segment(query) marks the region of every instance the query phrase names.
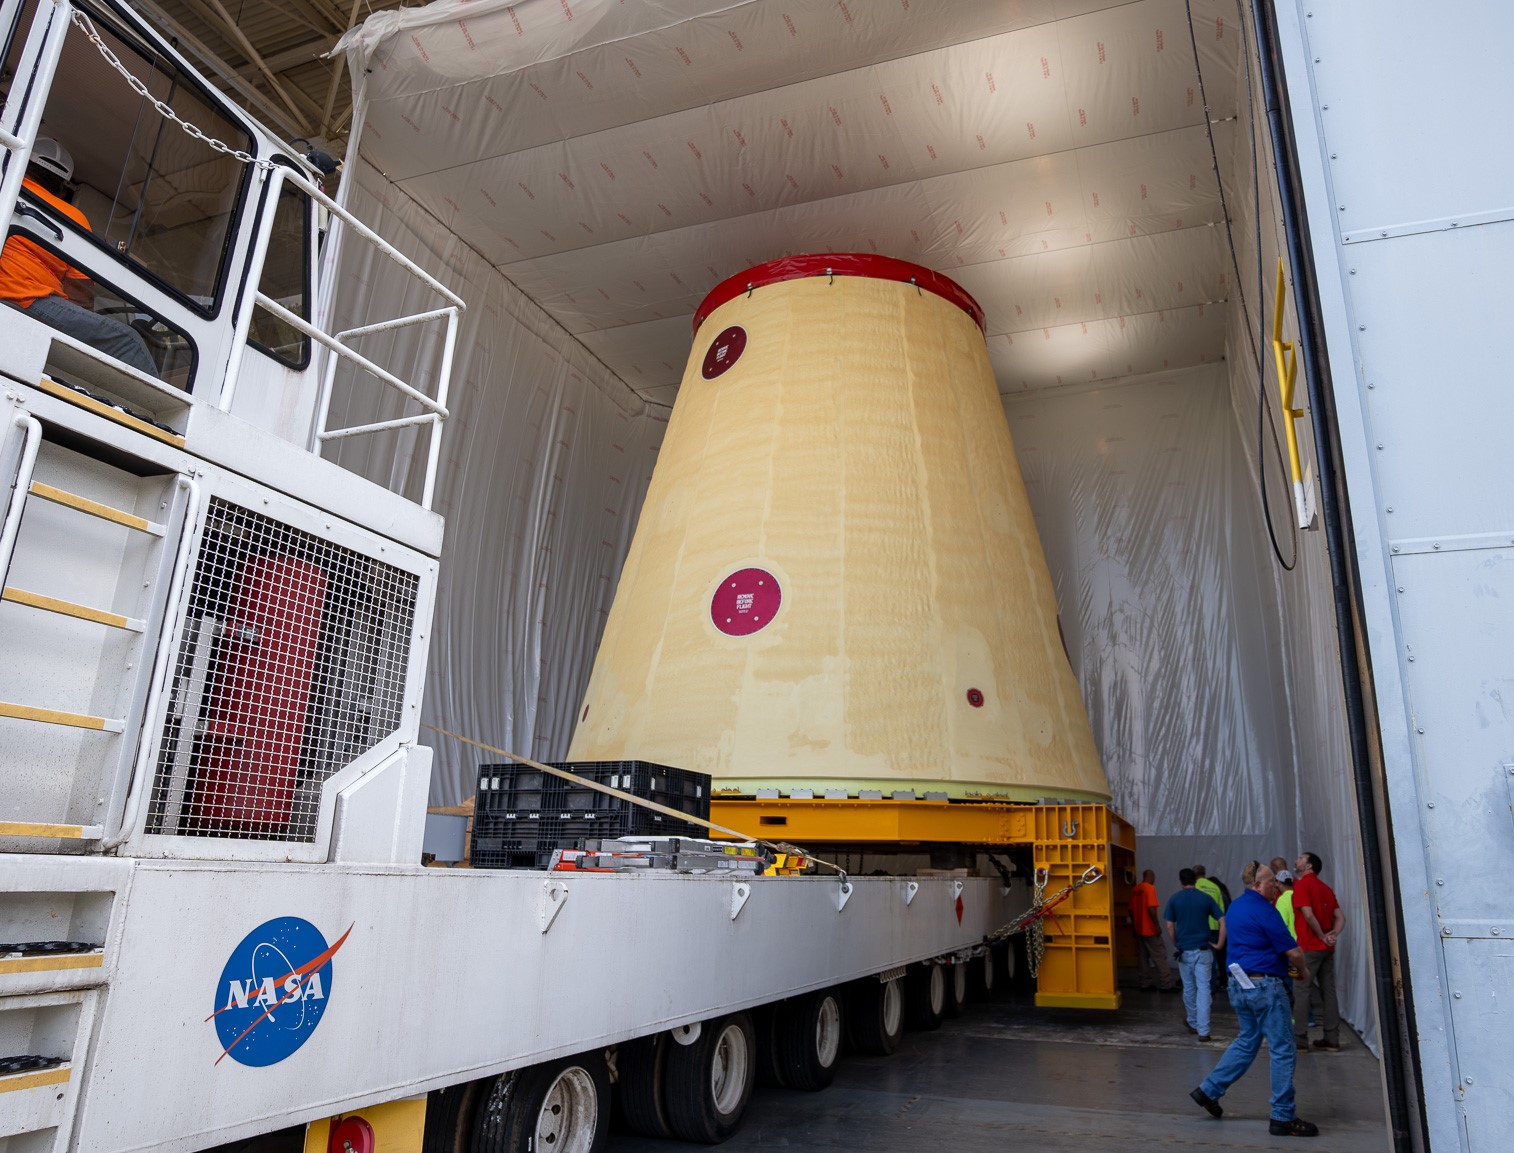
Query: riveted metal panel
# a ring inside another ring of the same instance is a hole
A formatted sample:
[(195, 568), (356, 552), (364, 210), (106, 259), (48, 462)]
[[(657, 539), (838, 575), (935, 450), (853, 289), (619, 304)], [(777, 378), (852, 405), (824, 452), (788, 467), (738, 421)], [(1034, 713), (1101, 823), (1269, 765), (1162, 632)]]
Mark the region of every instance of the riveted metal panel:
[(1371, 450), (1389, 535), (1395, 539), (1506, 532), (1514, 525), (1514, 486), (1508, 483), (1508, 430), (1514, 427), (1514, 389), (1509, 389), (1509, 316), (1502, 304), (1510, 266), (1514, 266), (1514, 223), (1500, 223), (1443, 234), (1409, 236), (1351, 248), (1345, 255), (1349, 286), (1356, 310), (1360, 370), (1370, 422)]
[(1514, 1035), (1514, 1002), (1506, 993), (1514, 984), (1514, 940), (1486, 937), (1448, 940), (1444, 944), (1459, 1074), (1455, 1095), (1468, 1145), (1472, 1150), (1496, 1150), (1514, 1148), (1514, 1088), (1508, 1075), (1510, 1035)]
[(1417, 766), (1421, 781), (1421, 817), (1432, 877), (1433, 899), (1440, 922), (1504, 918), (1514, 924), (1514, 895), (1506, 880), (1514, 871), (1514, 833), (1510, 821), (1507, 764), (1514, 759), (1514, 666), (1507, 657), (1514, 647), (1514, 547), (1400, 553), (1393, 561), (1401, 626), (1403, 664)]
[(1439, 229), (1491, 212), (1508, 219), (1514, 211), (1514, 151), (1495, 140), (1507, 108), (1487, 79), (1508, 72), (1508, 46), (1514, 42), (1514, 7), (1499, 3), (1458, 4), (1435, 10), (1413, 0), (1375, 0), (1370, 4), (1315, 3), (1306, 5), (1312, 63), (1336, 200), (1332, 208), (1347, 242), (1407, 227)]

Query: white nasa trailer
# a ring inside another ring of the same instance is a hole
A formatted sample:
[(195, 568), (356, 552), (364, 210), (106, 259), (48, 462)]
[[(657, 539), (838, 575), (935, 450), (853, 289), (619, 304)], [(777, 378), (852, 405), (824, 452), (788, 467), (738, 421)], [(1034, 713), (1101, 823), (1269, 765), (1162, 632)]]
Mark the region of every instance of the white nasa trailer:
[[(90, 320), (151, 367), (135, 367), (17, 309), (0, 308), (0, 466), (5, 501), (0, 563), (0, 1059), (0, 1144), (7, 1152), (198, 1149), (365, 1109), (330, 1132), (332, 1148), (389, 1148), (418, 1147), (426, 1092), (434, 1090), (427, 1147), (466, 1149), (477, 1117), (480, 1148), (593, 1148), (604, 1132), (612, 1061), (641, 1130), (716, 1141), (738, 1121), (757, 1069), (750, 1008), (777, 1003), (773, 1049), (790, 1084), (818, 1088), (838, 1057), (844, 1001), (855, 1042), (887, 1052), (901, 1030), (906, 966), (941, 961), (960, 979), (1006, 911), (999, 879), (546, 874), (421, 868), (431, 752), (416, 741), (443, 526), (431, 505), (460, 299), (325, 197), (305, 160), (225, 102), (124, 3), (6, 0), (0, 14), (12, 66), (5, 106), (0, 217), (40, 261), (93, 297)], [(414, 282), (415, 311), (340, 333), (329, 332), (337, 245), (375, 244)], [(323, 457), (340, 441), (397, 434), (420, 440), (393, 492)], [(405, 377), (369, 360), (364, 339), (411, 325), (428, 330), (430, 359)], [(350, 389), (389, 389), (390, 416), (354, 427), (330, 419)], [(41, 137), (48, 170), (69, 180), (87, 226), (24, 175)], [(934, 963), (920, 971), (928, 1013), (961, 992)]]

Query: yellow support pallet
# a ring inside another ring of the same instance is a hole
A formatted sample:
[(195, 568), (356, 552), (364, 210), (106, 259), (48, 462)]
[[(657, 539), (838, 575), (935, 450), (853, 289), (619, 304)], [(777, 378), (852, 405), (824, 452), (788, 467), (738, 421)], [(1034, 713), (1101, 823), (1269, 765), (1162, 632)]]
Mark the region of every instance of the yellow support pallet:
[(955, 803), (939, 800), (790, 799), (715, 798), (711, 802), (711, 821), (760, 838), (804, 844), (907, 845), (938, 843), (1001, 845), (1029, 843), (1033, 838), (1033, 805), (989, 802)]
[(1078, 888), (1045, 919), (1045, 951), (1037, 978), (1037, 1006), (1115, 1009), (1121, 1004), (1116, 975), (1125, 930), (1121, 918), (1133, 882), (1134, 834), (1132, 826), (1106, 805), (1094, 803), (951, 802), (940, 800), (715, 797), (711, 804), (711, 821), (754, 836), (806, 846), (914, 846), (949, 844), (989, 847), (1031, 845), (1035, 868), (1047, 870), (1046, 896), (1050, 898), (1094, 867), (1107, 879)]
[(1128, 901), (1134, 858), (1134, 828), (1104, 805), (1048, 805), (1035, 808), (1034, 867), (1047, 870), (1046, 893), (1052, 896), (1095, 867), (1107, 880), (1078, 888), (1044, 922), (1045, 950), (1037, 978), (1036, 1006), (1118, 1009), (1117, 954), (1121, 929), (1119, 915)]

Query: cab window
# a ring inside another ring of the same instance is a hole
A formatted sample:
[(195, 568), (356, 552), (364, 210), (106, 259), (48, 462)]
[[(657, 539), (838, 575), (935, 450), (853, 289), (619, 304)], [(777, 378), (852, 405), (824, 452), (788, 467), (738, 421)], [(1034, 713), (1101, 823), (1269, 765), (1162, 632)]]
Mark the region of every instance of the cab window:
[[(78, 28), (71, 28), (43, 111), (42, 134), (57, 140), (72, 156), (71, 201), (86, 214), (93, 238), (203, 315), (215, 315), (225, 294), (227, 257), (249, 166), (219, 151), (159, 113), (152, 100), (159, 101), (184, 122), (237, 151), (250, 152), (253, 141), (194, 78), (115, 21), (106, 7), (83, 3), (103, 42), (152, 97), (138, 95)], [(30, 16), (37, 6), (33, 0), (7, 46), (3, 77), (6, 87), (15, 76)]]
[[(309, 279), (312, 205), (309, 196), (297, 187), (285, 184), (281, 190), (259, 287), (261, 293), (303, 319), (309, 320)], [(254, 308), (249, 336), (250, 343), (288, 367), (302, 369), (310, 362), (310, 341), (307, 336), (259, 304)]]

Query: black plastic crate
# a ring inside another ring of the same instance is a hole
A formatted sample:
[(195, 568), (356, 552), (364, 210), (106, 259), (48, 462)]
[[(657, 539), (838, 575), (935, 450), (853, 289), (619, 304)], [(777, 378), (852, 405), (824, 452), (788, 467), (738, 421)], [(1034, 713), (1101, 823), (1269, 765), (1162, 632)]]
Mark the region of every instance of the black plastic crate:
[[(554, 765), (600, 784), (604, 784), (704, 820), (709, 820), (711, 779), (708, 775), (643, 761), (611, 761), (607, 762), (561, 762)], [(704, 836), (703, 827), (637, 806), (621, 798), (610, 796), (570, 782), (563, 782), (567, 787), (565, 809), (600, 812), (628, 812), (630, 823), (621, 835), (644, 835), (654, 833), (664, 835)]]
[[(554, 848), (580, 848), (585, 840), (644, 835), (703, 837), (704, 827), (633, 805), (628, 799), (610, 796), (525, 766), (482, 764), (473, 820), (470, 862), (476, 868), (548, 868)], [(705, 820), (709, 819), (710, 778), (706, 775), (640, 761), (561, 763), (553, 765)]]
[(565, 808), (568, 783), (548, 773), (513, 763), (480, 765), (474, 813), (517, 811), (540, 813), (557, 811)]

